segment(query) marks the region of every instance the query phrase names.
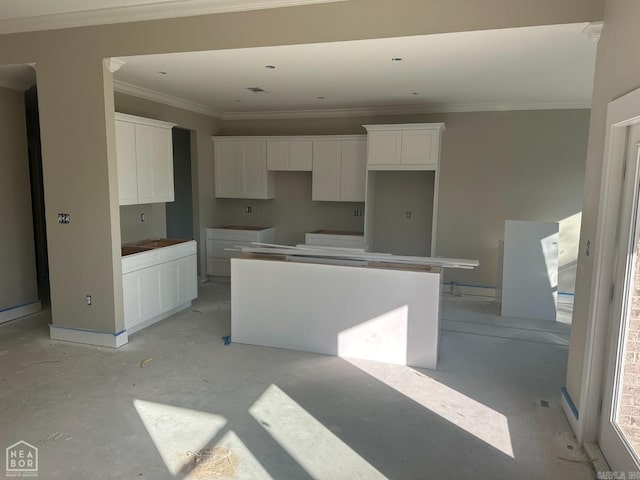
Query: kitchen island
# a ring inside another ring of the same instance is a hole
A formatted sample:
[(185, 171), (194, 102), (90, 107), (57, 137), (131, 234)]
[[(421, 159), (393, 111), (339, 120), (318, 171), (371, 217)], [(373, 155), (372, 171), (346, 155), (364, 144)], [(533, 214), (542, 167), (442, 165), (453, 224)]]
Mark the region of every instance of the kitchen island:
[(433, 266), (361, 261), (341, 258), (293, 258), (247, 254), (242, 258), (231, 259), (231, 334), (232, 342), (282, 348), (435, 369), (437, 365), (439, 336), (442, 266)]

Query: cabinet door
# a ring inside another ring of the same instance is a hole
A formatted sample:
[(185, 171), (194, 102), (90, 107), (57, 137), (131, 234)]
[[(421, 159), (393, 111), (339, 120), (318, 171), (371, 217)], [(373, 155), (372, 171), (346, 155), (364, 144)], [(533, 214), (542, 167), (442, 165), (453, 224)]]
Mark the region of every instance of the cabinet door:
[(163, 310), (166, 311), (172, 309), (190, 301), (197, 297), (197, 288), (196, 255), (192, 255), (167, 262), (161, 265), (162, 270), (163, 290)]
[(135, 125), (136, 149), (138, 176), (138, 203), (146, 203), (169, 202), (174, 200), (173, 161), (171, 130), (147, 125)]
[(161, 265), (146, 268), (123, 275), (123, 300), (125, 328), (129, 329), (162, 313), (163, 309), (163, 295), (164, 297)]
[(402, 143), (401, 145), (402, 133), (399, 131), (378, 131), (368, 133), (368, 164), (373, 165), (391, 165), (400, 163)]
[(312, 171), (312, 141), (297, 140), (289, 142), (289, 169), (296, 171)]
[(365, 202), (366, 158), (367, 147), (366, 140), (346, 140), (342, 142), (342, 156), (340, 178), (340, 200), (344, 201)]
[(240, 196), (240, 170), (239, 147), (238, 142), (219, 142), (214, 144), (214, 164), (215, 186), (215, 197), (236, 198)]
[(317, 201), (340, 201), (340, 178), (342, 141), (322, 140), (313, 142), (312, 200)]
[(276, 171), (281, 170), (289, 170), (289, 141), (277, 140), (271, 141), (267, 141), (267, 169)]
[(435, 151), (437, 143), (438, 133), (433, 131), (409, 131), (402, 131), (402, 146), (401, 163), (408, 165), (434, 165), (434, 170), (437, 163), (437, 151)]
[(139, 271), (140, 277), (140, 288), (141, 286), (140, 299), (141, 321), (144, 321), (163, 313), (163, 278), (161, 265), (157, 265), (152, 267), (146, 268)]
[(123, 297), (124, 317), (125, 329), (129, 329), (142, 321), (142, 309), (140, 275), (140, 271), (136, 271), (123, 275), (122, 279), (123, 285)]
[(163, 310), (166, 311), (174, 308), (184, 302), (181, 301), (180, 282), (180, 259), (161, 264), (162, 274), (163, 295), (162, 299), (163, 303)]
[(241, 159), (241, 179), (242, 185), (241, 194), (243, 198), (253, 198), (257, 199), (264, 198), (270, 198), (269, 180), (267, 171), (266, 160), (266, 142), (262, 141), (244, 142), (240, 143)]
[(119, 197), (119, 205), (129, 205), (138, 203), (137, 169), (136, 164), (136, 152), (135, 127), (133, 123), (120, 121), (115, 121), (115, 128), (116, 151), (117, 161)]
[(180, 304), (185, 303), (197, 298), (197, 259), (196, 255), (190, 255), (192, 256), (185, 257), (179, 260), (178, 280), (179, 292), (179, 298)]

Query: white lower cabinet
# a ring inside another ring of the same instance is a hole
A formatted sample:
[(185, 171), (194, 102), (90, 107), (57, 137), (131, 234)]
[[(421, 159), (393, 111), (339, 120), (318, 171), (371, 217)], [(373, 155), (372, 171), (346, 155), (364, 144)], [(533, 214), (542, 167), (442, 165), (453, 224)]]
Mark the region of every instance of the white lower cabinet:
[(163, 294), (163, 300), (165, 307), (169, 309), (187, 302), (196, 297), (196, 256), (189, 256), (165, 263), (162, 266)]
[(206, 229), (207, 244), (207, 275), (214, 276), (230, 276), (231, 272), (230, 267), (230, 259), (238, 257), (243, 253), (239, 249), (245, 246), (251, 246), (252, 242), (271, 243), (275, 243), (275, 229), (271, 227), (247, 227), (228, 226), (217, 228), (210, 228)]
[(348, 233), (344, 234), (338, 233), (330, 233), (313, 232), (305, 234), (305, 245), (312, 245), (334, 247), (341, 248), (364, 249), (364, 238), (363, 234)]
[(131, 327), (145, 320), (156, 316), (161, 313), (163, 308), (162, 301), (163, 292), (162, 277), (162, 270), (160, 264), (123, 275), (123, 285), (125, 328), (130, 331)]
[(187, 307), (193, 299), (197, 298), (197, 275), (195, 241), (191, 241), (176, 245), (128, 256), (123, 258), (123, 298), (125, 327), (129, 334), (134, 333), (170, 315), (177, 308), (183, 305)]

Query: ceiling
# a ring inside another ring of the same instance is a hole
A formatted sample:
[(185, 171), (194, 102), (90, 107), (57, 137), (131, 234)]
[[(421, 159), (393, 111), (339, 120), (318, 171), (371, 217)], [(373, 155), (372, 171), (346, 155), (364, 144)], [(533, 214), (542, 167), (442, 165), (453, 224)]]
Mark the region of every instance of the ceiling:
[(0, 0), (0, 34), (40, 30), (136, 21), (237, 11), (290, 6), (317, 3), (328, 3), (345, 0), (98, 0)]
[[(225, 119), (240, 118), (268, 118), (460, 111), (566, 108), (590, 108), (597, 43), (583, 33), (588, 24), (568, 24), (369, 40), (129, 57), (120, 58), (126, 62), (115, 74), (116, 90)], [(102, 0), (98, 2), (83, 0), (2, 0), (0, 8), (0, 33), (62, 27), (295, 5), (342, 0)], [(35, 83), (35, 73), (30, 66), (0, 66), (0, 86), (22, 90)], [(246, 88), (260, 87), (269, 93), (252, 93)]]
[[(588, 24), (569, 24), (357, 41), (127, 57), (119, 58), (126, 62), (115, 74), (116, 90), (212, 115), (219, 118), (268, 118), (357, 114), (564, 108), (590, 108), (597, 43), (583, 33)], [(259, 87), (269, 93), (252, 93), (250, 87)]]

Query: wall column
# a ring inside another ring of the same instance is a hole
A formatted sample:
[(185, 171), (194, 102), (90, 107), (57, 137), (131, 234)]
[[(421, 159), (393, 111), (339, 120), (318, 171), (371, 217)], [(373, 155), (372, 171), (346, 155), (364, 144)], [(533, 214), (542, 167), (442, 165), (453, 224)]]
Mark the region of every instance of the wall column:
[[(118, 347), (128, 341), (124, 329), (121, 268), (119, 213), (114, 129), (113, 79), (106, 62), (94, 56), (90, 58), (70, 55), (65, 62), (44, 60), (37, 63), (38, 88), (51, 291), (52, 338), (113, 347)], [(69, 214), (70, 223), (62, 224), (57, 220), (60, 213)], [(86, 301), (91, 295), (91, 305)]]

